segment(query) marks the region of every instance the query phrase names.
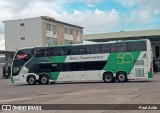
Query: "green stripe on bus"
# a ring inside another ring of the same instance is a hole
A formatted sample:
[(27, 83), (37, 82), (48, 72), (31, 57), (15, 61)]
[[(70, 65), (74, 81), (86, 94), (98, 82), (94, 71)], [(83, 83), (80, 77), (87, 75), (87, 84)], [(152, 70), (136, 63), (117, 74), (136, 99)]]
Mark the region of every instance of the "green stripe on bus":
[(111, 71), (111, 72), (115, 73), (119, 71), (124, 71), (128, 74), (130, 74), (131, 71), (135, 63), (135, 62), (138, 58), (140, 54), (140, 52), (124, 52), (122, 53), (110, 53), (110, 54), (107, 60), (107, 64), (104, 66), (103, 70), (107, 71)]
[(47, 73), (49, 74), (49, 78), (52, 80), (53, 80), (57, 81), (58, 77), (60, 73), (61, 72), (50, 72), (52, 73)]
[[(64, 63), (66, 59), (66, 56), (53, 56), (49, 57), (51, 61), (51, 62), (56, 63)], [(60, 73), (61, 72), (53, 72), (49, 74), (50, 78), (51, 79), (57, 81), (58, 77)]]
[(66, 58), (66, 56), (53, 56), (49, 57), (51, 61), (51, 62), (56, 63), (64, 63)]
[(149, 71), (148, 74), (148, 78), (152, 78), (153, 74), (153, 73)]

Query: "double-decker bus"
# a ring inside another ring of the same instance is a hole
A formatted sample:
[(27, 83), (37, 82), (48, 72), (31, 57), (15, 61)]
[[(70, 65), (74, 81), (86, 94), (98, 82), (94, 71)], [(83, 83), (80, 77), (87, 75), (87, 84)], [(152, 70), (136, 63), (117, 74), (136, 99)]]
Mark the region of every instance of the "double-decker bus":
[(63, 46), (45, 47), (41, 47), (25, 48), (17, 50), (12, 61), (11, 70), (11, 79), (13, 83), (21, 82), (25, 82), (31, 85), (33, 85), (37, 83), (41, 84), (45, 84), (59, 82), (73, 82), (80, 81), (78, 82), (89, 81), (103, 81), (107, 83), (115, 82), (116, 80), (119, 82), (125, 82), (130, 79), (144, 79), (152, 77), (152, 53), (150, 41), (147, 39), (142, 39), (140, 40), (129, 40), (123, 41), (107, 42), (92, 44), (79, 44)]

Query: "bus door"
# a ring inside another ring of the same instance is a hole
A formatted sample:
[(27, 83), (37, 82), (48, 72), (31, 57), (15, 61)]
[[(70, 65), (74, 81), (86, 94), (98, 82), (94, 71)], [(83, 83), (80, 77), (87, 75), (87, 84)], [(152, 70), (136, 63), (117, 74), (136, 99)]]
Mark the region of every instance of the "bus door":
[(86, 74), (85, 67), (85, 63), (81, 62), (76, 62), (78, 63), (73, 63), (72, 66), (72, 77), (73, 81), (84, 81), (85, 79), (85, 72)]

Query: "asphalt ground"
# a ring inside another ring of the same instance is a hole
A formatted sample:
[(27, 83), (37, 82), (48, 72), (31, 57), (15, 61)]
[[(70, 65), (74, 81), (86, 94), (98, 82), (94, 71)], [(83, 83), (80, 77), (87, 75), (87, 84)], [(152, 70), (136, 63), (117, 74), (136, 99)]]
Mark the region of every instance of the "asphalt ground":
[[(8, 79), (1, 79), (0, 82), (0, 104), (127, 104), (160, 104), (160, 73), (155, 73), (153, 77), (154, 78), (143, 80), (130, 80), (129, 82), (123, 83), (110, 83), (96, 82), (98, 81), (92, 82), (85, 82), (65, 83), (60, 83), (45, 85), (38, 85), (18, 84), (14, 84)], [(158, 110), (130, 110), (132, 111), (126, 110), (56, 110), (52, 111), (48, 110), (44, 111), (5, 111), (0, 111), (1, 112), (6, 113), (10, 112), (17, 113), (25, 113), (29, 112), (36, 113), (70, 113), (79, 113), (83, 112), (88, 113), (121, 113), (125, 112), (126, 113), (130, 112), (131, 113), (151, 113), (159, 113), (160, 111)]]

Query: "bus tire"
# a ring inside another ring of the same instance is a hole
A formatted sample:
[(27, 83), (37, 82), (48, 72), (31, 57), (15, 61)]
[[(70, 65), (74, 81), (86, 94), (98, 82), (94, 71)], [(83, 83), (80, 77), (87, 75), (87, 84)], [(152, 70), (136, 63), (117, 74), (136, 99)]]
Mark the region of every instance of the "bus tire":
[(120, 82), (127, 82), (128, 78), (127, 79), (127, 74), (124, 72), (118, 72), (116, 76), (116, 77), (119, 83)]
[(46, 85), (49, 83), (49, 77), (46, 75), (41, 75), (39, 79), (39, 84)]
[(105, 83), (110, 83), (115, 82), (115, 79), (112, 73), (104, 73), (103, 75), (103, 79)]
[(36, 83), (36, 77), (34, 75), (30, 75), (27, 77), (27, 81), (29, 85), (35, 85)]

